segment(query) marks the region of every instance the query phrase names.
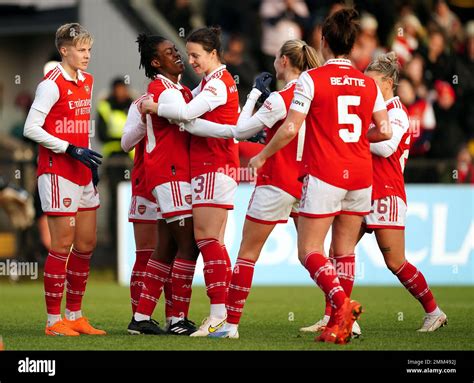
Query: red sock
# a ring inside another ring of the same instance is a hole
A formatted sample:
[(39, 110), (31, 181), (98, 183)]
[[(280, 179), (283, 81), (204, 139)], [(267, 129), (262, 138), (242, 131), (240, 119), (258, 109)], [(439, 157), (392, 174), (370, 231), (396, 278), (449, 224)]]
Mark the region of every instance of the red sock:
[(66, 278), (66, 264), (69, 254), (63, 254), (50, 250), (45, 263), (44, 270), (44, 288), (47, 313), (53, 315), (60, 315), (61, 302), (64, 290), (64, 285)]
[(227, 264), (224, 252), (223, 251), (221, 245), (217, 239), (211, 238), (196, 240), (197, 245), (202, 254), (204, 263), (204, 277), (208, 296), (211, 304), (225, 304), (226, 298), (226, 286)]
[(437, 304), (431, 292), (423, 275), (417, 268), (407, 261), (405, 261), (398, 270), (394, 273), (405, 287), (422, 305), (426, 313), (429, 313), (435, 310), (437, 306)]
[(173, 292), (172, 299), (174, 315), (181, 318), (187, 318), (188, 316), (189, 309), (192, 291), (192, 283), (196, 265), (196, 261), (193, 261), (181, 259), (175, 259), (172, 270), (172, 278)]
[(355, 268), (355, 254), (349, 254), (347, 255), (334, 255), (332, 259), (335, 268), (341, 285), (347, 297), (350, 297), (352, 292), (354, 282)]
[(165, 317), (168, 318), (175, 316), (174, 311), (173, 301), (172, 297), (173, 293), (172, 280), (172, 273), (173, 263), (170, 267), (170, 271), (166, 280), (166, 282), (164, 286), (165, 308)]
[(150, 259), (148, 262), (146, 270), (146, 274), (142, 290), (136, 312), (144, 315), (151, 316), (162, 292), (170, 271), (171, 265), (156, 260)]
[(66, 280), (66, 309), (73, 311), (77, 311), (81, 310), (82, 301), (85, 291), (90, 269), (90, 260), (92, 256), (92, 252), (82, 252), (78, 251), (73, 248), (69, 257), (66, 268), (67, 273)]
[(142, 250), (136, 250), (136, 260), (132, 270), (131, 278), (130, 283), (130, 292), (131, 298), (132, 312), (135, 313), (144, 281), (146, 267), (148, 261), (153, 253), (153, 249), (144, 249)]
[(238, 258), (235, 265), (229, 289), (226, 306), (228, 315), (227, 318), (227, 322), (233, 324), (239, 324), (239, 322), (243, 312), (243, 308), (250, 291), (254, 270), (255, 262), (248, 259)]
[(311, 277), (315, 282), (324, 292), (332, 307), (337, 308), (341, 307), (346, 297), (343, 289), (340, 284), (337, 274), (330, 260), (320, 253), (313, 252), (306, 255), (303, 265), (309, 272)]
[(327, 316), (331, 316), (332, 310), (331, 304), (329, 300), (329, 299), (326, 298), (325, 301), (325, 310), (324, 315)]
[(230, 283), (232, 278), (232, 266), (230, 258), (225, 245), (222, 245), (222, 248), (224, 252), (226, 259), (226, 267), (227, 265), (226, 272), (227, 272), (226, 276), (226, 280), (227, 292), (228, 292)]

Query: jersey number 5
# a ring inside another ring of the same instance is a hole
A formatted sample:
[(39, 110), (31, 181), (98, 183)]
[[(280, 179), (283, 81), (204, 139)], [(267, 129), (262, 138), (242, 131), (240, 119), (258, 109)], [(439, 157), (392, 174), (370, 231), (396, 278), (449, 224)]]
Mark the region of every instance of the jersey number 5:
[(346, 95), (342, 96), (338, 96), (337, 100), (338, 114), (338, 125), (347, 124), (353, 124), (353, 132), (346, 128), (339, 129), (339, 135), (342, 140), (347, 143), (351, 143), (358, 142), (361, 135), (362, 129), (362, 122), (358, 115), (349, 113), (348, 108), (350, 106), (360, 106), (360, 96), (351, 96)]

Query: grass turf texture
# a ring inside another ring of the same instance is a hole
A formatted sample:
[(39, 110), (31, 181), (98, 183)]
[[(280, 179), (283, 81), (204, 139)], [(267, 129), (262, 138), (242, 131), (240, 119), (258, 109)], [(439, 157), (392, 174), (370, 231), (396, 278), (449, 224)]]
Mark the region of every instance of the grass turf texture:
[[(14, 285), (0, 282), (0, 332), (6, 350), (335, 350), (474, 350), (474, 324), (472, 317), (474, 306), (474, 287), (436, 287), (432, 289), (441, 307), (448, 315), (449, 325), (433, 333), (421, 334), (415, 331), (421, 324), (424, 313), (420, 305), (401, 287), (355, 287), (353, 297), (363, 304), (365, 312), (360, 320), (363, 336), (344, 346), (313, 342), (315, 335), (298, 331), (300, 327), (312, 324), (322, 316), (324, 305), (322, 293), (315, 287), (274, 287), (254, 286), (249, 297), (239, 330), (240, 340), (224, 339), (192, 338), (177, 336), (130, 336), (125, 331), (131, 317), (128, 290), (113, 283), (93, 280), (89, 282), (83, 305), (85, 315), (90, 319), (92, 324), (107, 331), (109, 335), (102, 337), (81, 336), (76, 338), (50, 337), (44, 335), (45, 320), (43, 291), (41, 283), (25, 283)], [(209, 304), (203, 287), (194, 287), (189, 319), (199, 322), (208, 314)], [(163, 301), (155, 309), (154, 318), (163, 323), (164, 312)]]

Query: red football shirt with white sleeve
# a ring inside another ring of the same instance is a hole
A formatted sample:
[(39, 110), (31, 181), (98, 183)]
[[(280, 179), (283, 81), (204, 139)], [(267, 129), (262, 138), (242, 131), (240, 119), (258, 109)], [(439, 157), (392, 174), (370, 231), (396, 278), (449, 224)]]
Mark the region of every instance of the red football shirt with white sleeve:
[[(190, 182), (190, 159), (189, 155), (190, 147), (190, 134), (165, 118), (154, 115), (147, 115), (147, 129), (145, 149), (145, 162), (147, 185), (147, 192), (151, 192), (153, 188), (164, 183), (175, 181), (179, 181)], [(173, 97), (177, 99), (183, 98), (187, 104), (192, 98), (192, 94), (190, 90), (180, 84), (176, 84), (162, 75), (158, 75), (148, 86), (148, 93), (152, 95), (154, 102), (160, 103), (160, 97), (166, 97), (168, 103)]]
[[(55, 68), (46, 74), (43, 80), (37, 87), (35, 98), (31, 108), (39, 111), (47, 115), (43, 127), (46, 132), (64, 141), (77, 146), (90, 148), (90, 117), (91, 99), (93, 84), (93, 77), (89, 73), (78, 71), (77, 81), (73, 80), (62, 67), (59, 63)], [(92, 180), (91, 170), (86, 166), (65, 153), (56, 153), (40, 144), (39, 151), (37, 176), (47, 173), (56, 174), (78, 185), (88, 185)]]
[(307, 113), (306, 126), (305, 148), (302, 161), (301, 176), (308, 174), (334, 186), (349, 190), (356, 190), (369, 187), (372, 183), (372, 161), (369, 146), (369, 142), (366, 136), (374, 112), (386, 109), (382, 95), (375, 81), (354, 68), (350, 60), (342, 59), (333, 59), (327, 61), (325, 65), (302, 73), (295, 88), (293, 101), (290, 108), (303, 113)]
[(392, 139), (374, 145), (392, 145), (397, 148), (393, 153), (387, 157), (376, 155), (373, 149), (374, 144), (371, 144), (373, 167), (373, 182), (372, 199), (375, 200), (390, 196), (398, 196), (406, 203), (406, 197), (403, 173), (406, 162), (408, 158), (412, 133), (409, 127), (409, 120), (407, 110), (398, 97), (394, 97), (386, 102), (389, 119), (393, 132)]
[[(298, 179), (305, 137), (305, 126), (302, 126), (297, 137), (296, 137), (286, 146), (277, 152), (267, 160), (262, 168), (258, 171), (257, 186), (266, 185), (270, 185), (275, 186), (285, 191), (298, 199), (301, 198), (302, 182)], [(255, 116), (267, 127), (267, 143), (271, 140), (285, 120), (294, 95), (294, 91), (297, 80), (289, 82), (282, 90), (276, 92), (272, 92), (260, 109), (256, 112)]]
[[(237, 123), (239, 112), (239, 102), (237, 86), (231, 74), (227, 71), (225, 66), (222, 65), (203, 79), (200, 85), (197, 89), (202, 91), (196, 93), (195, 97), (204, 97), (207, 101), (211, 110), (200, 117), (200, 118), (217, 123), (234, 125)], [(238, 146), (233, 139), (213, 138), (194, 136), (191, 136), (191, 176), (195, 177), (204, 173), (220, 171), (231, 176), (239, 174), (236, 170), (239, 166)]]

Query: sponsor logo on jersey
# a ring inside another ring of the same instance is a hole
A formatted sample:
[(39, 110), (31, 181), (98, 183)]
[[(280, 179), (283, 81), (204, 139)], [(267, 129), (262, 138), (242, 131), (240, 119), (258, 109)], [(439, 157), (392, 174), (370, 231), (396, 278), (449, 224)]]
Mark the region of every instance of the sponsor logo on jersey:
[(68, 88), (67, 95), (70, 95), (74, 93), (69, 89)]
[(90, 87), (87, 85), (85, 85), (84, 88), (87, 94), (88, 93), (89, 95), (90, 91)]
[(342, 86), (348, 85), (350, 86), (354, 86), (365, 87), (365, 79), (359, 78), (353, 78), (346, 75), (342, 77), (330, 77), (330, 81), (331, 85)]
[(385, 222), (385, 220), (384, 216), (381, 216), (381, 218), (380, 216), (378, 220), (382, 222)]
[(216, 97), (217, 95), (217, 91), (215, 87), (211, 86), (210, 87), (209, 85), (204, 88), (204, 91), (207, 91), (215, 95)]
[(139, 205), (138, 207), (138, 211), (140, 215), (142, 215), (146, 212), (146, 208), (147, 209), (145, 205)]
[(266, 100), (263, 105), (263, 107), (270, 111), (272, 111), (273, 107), (272, 109), (272, 104), (267, 100)]
[(67, 208), (71, 206), (72, 200), (71, 198), (63, 198), (63, 205)]

